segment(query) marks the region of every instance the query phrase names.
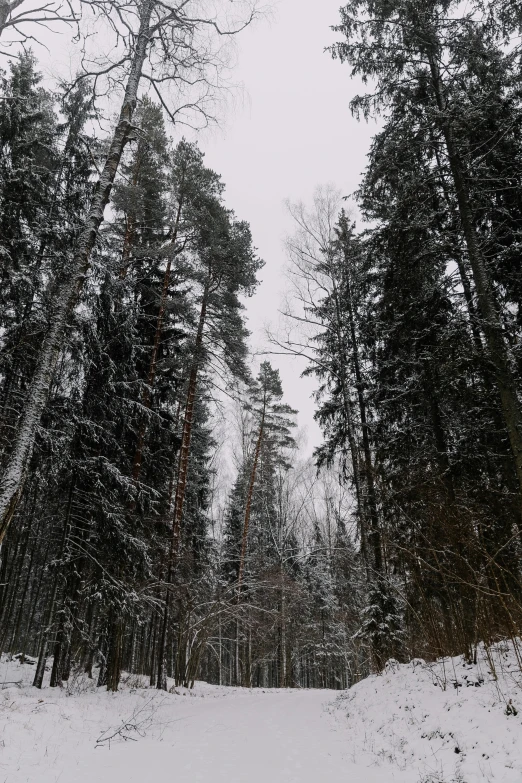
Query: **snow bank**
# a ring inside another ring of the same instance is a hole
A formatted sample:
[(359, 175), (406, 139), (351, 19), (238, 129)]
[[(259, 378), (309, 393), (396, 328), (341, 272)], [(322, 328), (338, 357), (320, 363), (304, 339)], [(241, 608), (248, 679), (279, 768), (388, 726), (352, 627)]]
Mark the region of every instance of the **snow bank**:
[(479, 648), (476, 665), (467, 664), (462, 657), (447, 658), (430, 665), (419, 659), (403, 665), (390, 660), (383, 675), (369, 677), (338, 697), (332, 708), (332, 713), (347, 726), (356, 757), (369, 752), (381, 764), (390, 762), (408, 775), (414, 770), (416, 780), (428, 783), (522, 783), (522, 676), (517, 659), (517, 651), (510, 642), (495, 645), (488, 654), (483, 647)]
[(198, 683), (195, 690), (178, 689), (170, 694), (148, 688), (148, 678), (128, 675), (124, 676), (120, 692), (112, 695), (84, 675), (72, 677), (65, 687), (36, 689), (31, 687), (36, 663), (30, 659), (23, 665), (2, 655), (0, 659), (0, 783), (69, 783), (92, 765), (93, 757), (120, 744), (133, 744), (144, 739), (160, 739), (179, 716), (180, 709), (173, 709), (174, 705), (204, 697), (210, 698), (225, 697), (230, 689)]

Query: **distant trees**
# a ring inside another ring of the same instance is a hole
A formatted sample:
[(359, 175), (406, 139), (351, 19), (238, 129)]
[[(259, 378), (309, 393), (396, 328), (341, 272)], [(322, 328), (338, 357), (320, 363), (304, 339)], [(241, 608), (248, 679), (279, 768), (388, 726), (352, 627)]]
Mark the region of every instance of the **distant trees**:
[[(251, 686), (306, 687), (344, 687), (356, 679), (358, 652), (352, 638), (357, 630), (350, 587), (357, 579), (360, 560), (344, 525), (345, 499), (340, 496), (338, 487), (317, 476), (313, 463), (299, 461), (298, 447), (292, 436), (294, 410), (281, 401), (283, 393), (278, 372), (265, 360), (245, 406), (249, 416), (243, 422), (245, 448), (240, 455), (238, 478), (231, 491), (225, 510), (221, 561), (224, 587), (234, 591), (237, 606), (230, 608), (220, 628), (222, 644), (220, 648), (221, 682)], [(369, 669), (365, 650), (359, 663), (361, 673)]]
[[(324, 432), (324, 443), (315, 451), (319, 465), (340, 465), (343, 476), (350, 478), (355, 498), (355, 513), (369, 592), (364, 622), (365, 636), (371, 639), (373, 655), (377, 666), (382, 666), (387, 658), (398, 653), (398, 626), (400, 622), (389, 587), (382, 536), (382, 512), (374, 461), (373, 412), (368, 396), (370, 381), (365, 353), (370, 323), (365, 321), (370, 293), (369, 279), (370, 265), (361, 239), (355, 235), (353, 226), (344, 210), (340, 209), (340, 195), (330, 188), (316, 191), (313, 208), (309, 210), (301, 204), (290, 204), (289, 209), (296, 226), (296, 232), (287, 240), (294, 304), (286, 313), (290, 325), (288, 339), (278, 342), (282, 348), (304, 356), (310, 361), (305, 373), (319, 378), (316, 417)], [(299, 327), (304, 319), (308, 329), (305, 334)], [(293, 336), (296, 323), (303, 337)]]

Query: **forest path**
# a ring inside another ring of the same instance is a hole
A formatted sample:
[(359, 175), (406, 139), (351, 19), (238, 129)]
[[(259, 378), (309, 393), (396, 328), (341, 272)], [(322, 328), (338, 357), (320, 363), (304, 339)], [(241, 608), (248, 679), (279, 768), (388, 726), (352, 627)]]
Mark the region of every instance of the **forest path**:
[(336, 697), (333, 691), (273, 691), (230, 689), (230, 694), (224, 694), (222, 689), (218, 697), (177, 699), (175, 704), (171, 703), (157, 714), (154, 731), (136, 742), (126, 742), (96, 749), (92, 754), (75, 760), (74, 769), (63, 769), (57, 780), (61, 783), (206, 783), (371, 783), (388, 783), (393, 780), (405, 781), (399, 770), (394, 771), (355, 765), (350, 749), (350, 738), (346, 729), (329, 714), (327, 706)]

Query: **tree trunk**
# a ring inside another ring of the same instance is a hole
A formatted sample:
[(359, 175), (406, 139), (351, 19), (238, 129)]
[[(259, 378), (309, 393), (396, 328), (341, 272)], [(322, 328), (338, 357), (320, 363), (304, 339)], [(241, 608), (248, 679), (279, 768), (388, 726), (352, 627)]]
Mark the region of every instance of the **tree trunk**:
[(205, 324), (210, 286), (210, 274), (203, 294), (194, 351), (194, 356), (190, 373), (187, 394), (178, 467), (174, 507), (172, 535), (169, 556), (166, 596), (158, 649), (158, 665), (157, 688), (166, 689), (165, 656), (167, 629), (169, 620), (172, 582), (175, 569), (175, 563), (179, 550), (181, 527), (189, 461), (195, 398), (197, 389), (197, 382), (203, 342), (203, 333)]
[[(239, 608), (241, 591), (246, 555), (251, 508), (253, 493), (256, 477), (258, 464), (264, 432), (266, 408), (266, 399), (265, 397), (262, 413), (259, 431), (256, 445), (246, 501), (245, 508), (238, 573), (237, 594), (237, 603)], [(239, 685), (241, 677), (239, 647), (240, 641), (240, 620), (238, 615), (236, 622), (235, 657), (235, 673), (236, 685)]]
[[(131, 212), (127, 214), (125, 232), (123, 241), (120, 273), (120, 277), (123, 281), (127, 276), (132, 249), (134, 245), (136, 226), (136, 217), (135, 213)], [(136, 187), (138, 180), (142, 162), (140, 155), (140, 149), (142, 142), (138, 142), (138, 148), (135, 165), (130, 183), (132, 187)]]
[(344, 332), (343, 318), (337, 283), (332, 272), (331, 276), (335, 305), (335, 321), (334, 328), (336, 333), (341, 360), (342, 373), (338, 379), (341, 386), (343, 406), (344, 424), (346, 428), (349, 448), (352, 461), (353, 480), (355, 491), (360, 530), (361, 544), (361, 549), (366, 569), (367, 576), (370, 580), (370, 566), (368, 548), (368, 540), (369, 534), (361, 482), (361, 469), (359, 451), (355, 432), (353, 410), (353, 406), (350, 399), (346, 374), (346, 366), (348, 358), (348, 354)]
[(85, 645), (82, 664), (84, 672), (88, 675), (89, 679), (93, 678), (92, 670), (94, 664), (95, 646), (93, 638), (95, 619), (95, 607), (93, 603), (89, 602), (86, 613), (85, 624), (87, 627), (87, 637)]
[[(169, 257), (166, 268), (163, 283), (158, 313), (154, 340), (146, 386), (142, 395), (142, 402), (144, 407), (150, 408), (151, 404), (151, 393), (154, 386), (157, 369), (157, 362), (162, 333), (171, 275), (172, 259)], [(141, 470), (146, 431), (146, 420), (143, 418), (140, 425), (136, 450), (133, 462), (133, 467), (132, 476), (134, 483), (138, 481)], [(173, 233), (171, 241), (171, 245), (175, 245), (178, 235), (182, 209), (184, 198), (180, 196)]]
[[(69, 572), (66, 577), (63, 592), (61, 610), (56, 613), (59, 617), (58, 624), (53, 650), (53, 664), (50, 681), (50, 687), (55, 687), (61, 684), (62, 678), (62, 671), (64, 660), (63, 650), (65, 638), (65, 616), (67, 603), (71, 596), (70, 590), (71, 586), (71, 566), (69, 563)], [(73, 499), (76, 479), (73, 475), (69, 489), (66, 513), (64, 521), (64, 525), (61, 558), (63, 563), (69, 532)]]
[(280, 658), (279, 687), (283, 688), (287, 687), (287, 677), (286, 664), (287, 660), (286, 637), (285, 595), (284, 588), (284, 572), (283, 565), (281, 562), (280, 567), (280, 652)]
[(164, 606), (163, 616), (161, 622), (158, 644), (157, 655), (157, 670), (156, 685), (157, 689), (167, 690), (166, 659), (166, 642), (170, 611), (170, 600), (171, 592), (170, 588), (171, 572), (169, 568), (169, 574)]
[(37, 666), (33, 682), (33, 686), (42, 689), (43, 680), (47, 658), (50, 627), (53, 619), (58, 587), (58, 578), (55, 576), (46, 614), (46, 618), (42, 632), (40, 642), (40, 646)]
[(238, 576), (237, 594), (239, 599), (242, 583), (246, 555), (251, 508), (253, 494), (262, 442), (264, 434), (266, 407), (266, 398), (264, 401), (261, 419), (250, 478), (245, 507), (244, 521), (242, 535)]
[(174, 506), (173, 529), (174, 552), (177, 553), (179, 546), (179, 541), (184, 503), (190, 452), (193, 418), (198, 376), (203, 340), (203, 332), (206, 320), (206, 316), (210, 286), (210, 279), (205, 286), (201, 307), (195, 346), (194, 359), (189, 378), (183, 426)]
[(234, 683), (237, 687), (241, 685), (240, 658), (239, 650), (240, 646), (240, 626), (239, 619), (236, 619), (235, 630), (235, 636), (234, 659)]
[(68, 318), (78, 299), (89, 267), (91, 253), (98, 236), (122, 154), (130, 132), (140, 79), (149, 41), (149, 29), (154, 0), (145, 0), (141, 10), (140, 25), (119, 119), (89, 212), (72, 258), (69, 276), (61, 285), (57, 294), (48, 331), (43, 341), (37, 366), (31, 382), (23, 414), (17, 427), (12, 450), (0, 483), (0, 546), (15, 512), (22, 491), (26, 470), (34, 445), (36, 431), (46, 404), (58, 356), (63, 344)]
[(221, 612), (218, 619), (218, 642), (219, 648), (218, 646), (219, 651), (218, 664), (218, 683), (221, 687), (222, 683), (222, 625)]
[[(58, 593), (59, 581), (59, 573), (57, 570), (54, 575), (53, 586), (47, 610), (47, 615), (41, 638), (40, 645), (39, 657), (34, 679), (33, 686), (40, 688), (42, 687), (44, 673), (48, 651), (49, 637), (54, 619)], [(63, 561), (65, 551), (68, 537), (69, 509), (64, 523), (60, 548), (59, 555), (60, 560)], [(74, 485), (74, 480), (71, 484), (71, 498)]]
[(110, 627), (110, 635), (107, 662), (107, 669), (106, 682), (107, 690), (111, 692), (117, 692), (119, 685), (121, 674), (123, 659), (123, 648), (125, 625), (123, 618), (119, 617), (112, 620)]
[[(369, 539), (370, 537), (373, 553), (373, 565), (378, 575), (383, 571), (382, 547), (377, 499), (370, 442), (366, 403), (363, 390), (363, 382), (359, 357), (358, 343), (356, 331), (354, 307), (351, 286), (347, 275), (347, 305), (353, 357), (362, 434), (364, 459), (364, 473), (367, 487), (370, 522)], [(346, 263), (348, 263), (347, 255), (345, 255)]]

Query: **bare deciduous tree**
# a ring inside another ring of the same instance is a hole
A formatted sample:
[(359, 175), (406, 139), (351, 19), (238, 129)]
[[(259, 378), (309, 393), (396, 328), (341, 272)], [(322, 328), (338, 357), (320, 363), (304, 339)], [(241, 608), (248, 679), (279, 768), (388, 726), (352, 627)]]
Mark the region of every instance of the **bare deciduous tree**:
[(27, 0), (0, 0), (0, 38), (5, 32), (13, 36), (2, 41), (3, 49), (12, 49), (18, 45), (38, 40), (35, 34), (35, 30), (43, 28), (47, 29), (57, 24), (77, 24), (80, 18), (78, 11), (74, 9), (70, 1), (60, 2), (37, 2), (27, 3)]

